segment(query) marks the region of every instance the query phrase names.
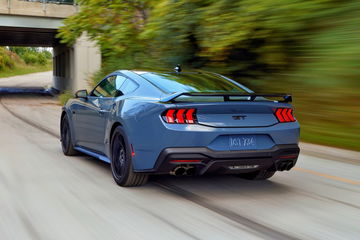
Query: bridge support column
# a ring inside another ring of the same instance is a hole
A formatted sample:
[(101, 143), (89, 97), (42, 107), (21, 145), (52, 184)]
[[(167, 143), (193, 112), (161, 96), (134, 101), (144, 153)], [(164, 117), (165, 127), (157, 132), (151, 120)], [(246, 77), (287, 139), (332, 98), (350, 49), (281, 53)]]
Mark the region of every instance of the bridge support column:
[(84, 33), (77, 41), (73, 48), (74, 49), (73, 56), (74, 68), (73, 75), (72, 90), (75, 91), (81, 89), (87, 89), (89, 86), (89, 82), (90, 78), (94, 73), (100, 69), (101, 65), (101, 53), (99, 47), (93, 42), (89, 40), (87, 36)]
[(82, 35), (72, 47), (68, 47), (64, 45), (59, 45), (54, 48), (54, 71), (53, 84), (55, 88), (61, 91), (69, 91), (74, 92), (80, 89), (89, 89), (89, 82), (91, 75), (100, 69), (101, 65), (101, 55), (99, 47), (97, 47), (95, 43), (91, 42), (85, 35)]
[(73, 62), (69, 61), (71, 60), (71, 55), (73, 55), (73, 49), (64, 45), (58, 45), (53, 48), (53, 87), (58, 90), (62, 92), (64, 91), (71, 90), (73, 66)]

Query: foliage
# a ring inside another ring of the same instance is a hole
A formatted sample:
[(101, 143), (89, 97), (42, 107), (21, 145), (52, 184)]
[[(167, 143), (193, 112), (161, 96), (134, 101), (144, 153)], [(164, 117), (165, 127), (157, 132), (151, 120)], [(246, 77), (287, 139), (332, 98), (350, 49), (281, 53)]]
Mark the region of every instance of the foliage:
[[(51, 70), (52, 66), (51, 61), (49, 61), (49, 57), (45, 56), (47, 55), (46, 51), (44, 52), (33, 53), (22, 50), (26, 50), (27, 49), (22, 47), (13, 49), (12, 47), (8, 49), (4, 47), (0, 47), (0, 77), (7, 77), (11, 76), (31, 73), (36, 72), (47, 71)], [(16, 53), (18, 52), (21, 56), (21, 57)], [(52, 57), (50, 51), (50, 58)]]
[(33, 64), (37, 63), (37, 56), (33, 53), (24, 53), (26, 54), (22, 55), (22, 57), (24, 60), (26, 64)]
[(40, 48), (32, 47), (9, 47), (9, 50), (15, 53), (22, 59), (23, 59), (26, 64), (30, 64), (35, 65), (33, 64), (45, 65), (49, 62), (48, 61), (52, 59), (52, 55), (48, 50), (44, 50)]
[(303, 36), (305, 31), (310, 31), (311, 23), (323, 17), (332, 9), (341, 4), (336, 1), (326, 0), (301, 1), (297, 0), (260, 1), (244, 0), (239, 1), (219, 0), (160, 0), (156, 1), (136, 0), (129, 1), (121, 0), (108, 1), (104, 0), (78, 0), (82, 10), (77, 14), (65, 20), (65, 26), (61, 28), (59, 36), (64, 43), (73, 44), (80, 35), (85, 32), (100, 45), (105, 59), (113, 65), (114, 59), (118, 59), (120, 65), (131, 66), (160, 66), (169, 67), (179, 63), (191, 67), (212, 69), (235, 76), (259, 77), (270, 72), (279, 71), (289, 68), (293, 57), (298, 50), (294, 47), (304, 40)]
[(13, 53), (9, 51), (3, 47), (0, 47), (0, 71), (2, 71), (8, 69), (12, 69), (15, 65), (17, 61), (20, 61), (19, 58), (17, 58), (16, 54), (11, 54)]
[(359, 29), (360, 23), (360, 2), (349, 2), (336, 10), (336, 17), (326, 17), (317, 22), (316, 29), (308, 36), (307, 43), (301, 48), (301, 55), (293, 57), (295, 65), (284, 74), (272, 74), (271, 79), (263, 83), (260, 89), (270, 89), (274, 91), (283, 91), (288, 88), (294, 95), (296, 114), (302, 126), (301, 136), (304, 141), (314, 142), (360, 150), (360, 109), (358, 105), (360, 85), (360, 50), (359, 45), (360, 33)]
[(68, 100), (74, 97), (74, 96), (71, 92), (67, 91), (59, 95), (59, 101), (62, 106), (64, 106)]
[(359, 99), (360, 55), (359, 41), (360, 37), (360, 2), (356, 0), (337, 1), (333, 0), (237, 0), (159, 0), (155, 1), (137, 0), (78, 0), (81, 7), (79, 12), (66, 20), (59, 35), (64, 43), (72, 44), (84, 31), (100, 45), (103, 56), (103, 68), (95, 78), (95, 82), (102, 76), (116, 69), (123, 68), (144, 68), (165, 67), (171, 69), (177, 64), (193, 68), (200, 68), (225, 74), (243, 83), (260, 92), (294, 92), (296, 113), (302, 125), (302, 139), (324, 144), (336, 145), (359, 150), (360, 132), (360, 110), (356, 103)]
[(105, 57), (124, 57), (130, 54), (132, 61), (137, 61), (135, 54), (144, 50), (146, 44), (138, 38), (139, 33), (142, 31), (147, 19), (147, 12), (150, 6), (150, 1), (142, 0), (131, 1), (119, 0), (112, 1), (102, 0), (79, 0), (78, 2), (81, 6), (81, 11), (77, 14), (72, 16), (65, 20), (65, 27), (62, 27), (58, 36), (62, 38), (62, 41), (72, 45), (83, 32), (87, 32), (90, 37), (98, 42)]

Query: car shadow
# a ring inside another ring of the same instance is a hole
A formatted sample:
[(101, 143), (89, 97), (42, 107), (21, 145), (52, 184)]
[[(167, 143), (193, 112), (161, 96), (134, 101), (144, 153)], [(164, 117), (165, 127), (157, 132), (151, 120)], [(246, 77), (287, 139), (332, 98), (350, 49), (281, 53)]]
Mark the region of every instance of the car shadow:
[[(168, 188), (176, 188), (185, 190), (197, 194), (206, 193), (206, 195), (210, 195), (226, 197), (237, 197), (241, 196), (262, 197), (287, 194), (293, 191), (292, 187), (277, 181), (278, 177), (276, 175), (272, 178), (268, 180), (258, 181), (245, 180), (238, 176), (232, 175), (214, 175), (192, 176), (186, 176), (156, 175), (151, 175), (149, 181), (146, 185), (140, 187), (132, 188), (130, 189), (137, 191), (137, 190), (141, 191), (142, 188), (153, 188), (155, 187), (161, 190)], [(110, 164), (93, 157), (85, 155), (80, 155), (75, 158), (85, 164), (90, 165), (105, 174), (111, 178), (111, 171)], [(113, 180), (111, 184), (116, 184)]]
[(19, 96), (20, 95), (28, 95), (47, 96), (51, 96), (57, 93), (56, 90), (52, 89), (53, 88), (48, 89), (41, 87), (0, 87), (0, 96), (15, 95)]
[(96, 167), (100, 170), (107, 173), (111, 174), (111, 171), (110, 164), (99, 159), (82, 153), (78, 153), (78, 155), (76, 155), (77, 160), (79, 160), (82, 162), (92, 166)]
[(272, 195), (286, 194), (292, 191), (291, 187), (276, 181), (276, 176), (268, 180), (258, 181), (246, 180), (234, 175), (205, 175), (203, 176), (186, 177), (164, 176), (153, 176), (150, 182), (152, 181), (169, 186), (173, 185), (191, 192), (200, 193), (205, 193), (208, 195), (213, 195), (227, 197), (246, 195), (256, 196), (256, 197)]

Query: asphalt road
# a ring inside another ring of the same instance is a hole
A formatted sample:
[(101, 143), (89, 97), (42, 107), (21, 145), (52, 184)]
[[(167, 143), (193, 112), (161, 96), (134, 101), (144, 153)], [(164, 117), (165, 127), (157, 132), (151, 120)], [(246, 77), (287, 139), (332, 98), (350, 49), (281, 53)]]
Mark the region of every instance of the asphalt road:
[(271, 180), (259, 182), (243, 180), (234, 176), (182, 177), (154, 177), (147, 185), (136, 188), (120, 188), (113, 182), (109, 165), (88, 156), (66, 157), (62, 154), (58, 134), (58, 121), (60, 107), (53, 98), (30, 96), (0, 96), (0, 240), (15, 239), (102, 239), (228, 239), (360, 239), (360, 165), (301, 154), (296, 168), (289, 172), (278, 173)]
[(0, 78), (0, 88), (3, 87), (43, 87), (50, 86), (52, 82), (52, 71), (48, 71), (46, 72), (42, 72), (23, 75), (4, 78)]

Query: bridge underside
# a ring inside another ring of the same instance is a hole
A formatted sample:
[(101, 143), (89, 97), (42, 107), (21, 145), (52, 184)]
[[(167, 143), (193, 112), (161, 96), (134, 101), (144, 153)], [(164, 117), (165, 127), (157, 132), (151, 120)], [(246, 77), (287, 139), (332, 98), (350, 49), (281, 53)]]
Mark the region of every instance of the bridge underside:
[(59, 40), (55, 37), (57, 33), (57, 29), (47, 29), (35, 28), (13, 27), (0, 27), (0, 46), (23, 46), (46, 47), (53, 47), (59, 44)]

